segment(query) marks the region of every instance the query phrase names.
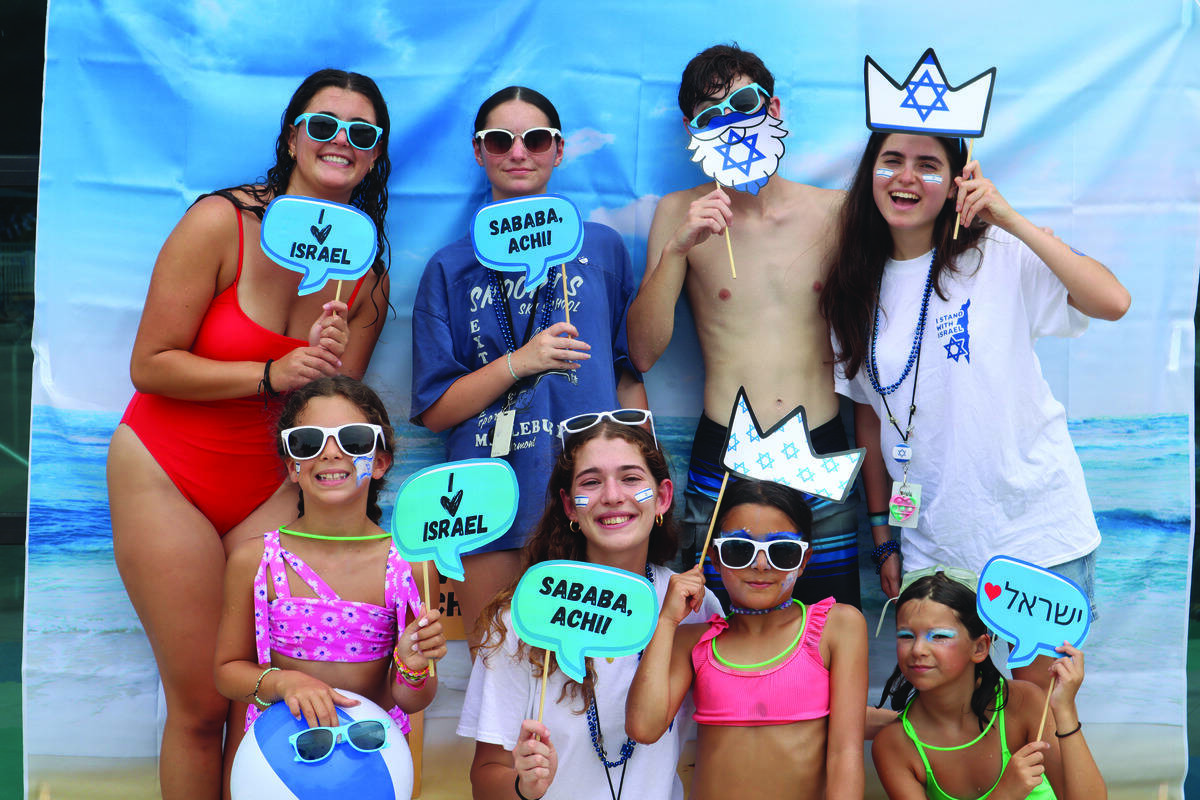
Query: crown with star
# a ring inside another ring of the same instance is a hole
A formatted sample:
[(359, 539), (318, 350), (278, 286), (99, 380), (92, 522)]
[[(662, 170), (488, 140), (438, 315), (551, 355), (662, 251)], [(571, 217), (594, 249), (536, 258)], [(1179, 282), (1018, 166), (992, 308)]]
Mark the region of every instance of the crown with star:
[(920, 58), (903, 84), (895, 82), (869, 55), (865, 57), (864, 76), (866, 95), (867, 125), (872, 131), (903, 132), (956, 137), (978, 137), (984, 134), (996, 71), (995, 66), (957, 87), (951, 86), (944, 75), (933, 48), (928, 48)]

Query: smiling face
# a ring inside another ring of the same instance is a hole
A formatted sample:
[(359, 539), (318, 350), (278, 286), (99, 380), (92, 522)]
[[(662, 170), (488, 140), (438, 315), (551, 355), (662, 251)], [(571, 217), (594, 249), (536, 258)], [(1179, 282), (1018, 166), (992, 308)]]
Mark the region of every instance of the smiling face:
[[(478, 139), (474, 140), (475, 159), (484, 169), (492, 188), (493, 202), (544, 193), (554, 167), (562, 163), (564, 142), (556, 137), (553, 145), (545, 153), (530, 153), (520, 137), (515, 137), (512, 146), (506, 154), (494, 155), (483, 149)], [(522, 134), (529, 129), (553, 127), (547, 115), (535, 106), (522, 100), (513, 99), (496, 106), (487, 116), (483, 129), (502, 129), (514, 134)]]
[[(356, 457), (343, 452), (334, 437), (327, 437), (321, 450), (316, 457), (302, 461), (288, 460), (289, 477), (303, 492), (307, 510), (315, 504), (335, 505), (348, 502), (366, 502), (371, 478), (382, 478), (391, 463), (391, 454), (377, 445), (373, 455)], [(349, 423), (369, 421), (358, 406), (346, 397), (335, 395), (312, 397), (296, 417), (295, 426), (313, 425), (331, 428)]]
[[(291, 127), (288, 143), (296, 161), (296, 166), (289, 180), (288, 193), (347, 202), (354, 189), (369, 172), (378, 156), (382, 139), (370, 150), (361, 150), (354, 147), (347, 141), (347, 132), (341, 129), (332, 140), (322, 142), (309, 138), (304, 122)], [(373, 125), (377, 124), (375, 112), (370, 100), (360, 93), (335, 87), (326, 87), (317, 92), (305, 107), (303, 112), (324, 113), (345, 121), (363, 121)]]
[[(722, 580), (733, 604), (743, 608), (762, 609), (777, 606), (790, 597), (795, 583), (811, 556), (811, 550), (807, 551), (799, 568), (785, 571), (772, 568), (764, 551), (757, 552), (751, 565), (742, 569), (732, 569), (722, 564), (714, 546), (711, 555), (721, 574)], [(750, 503), (732, 507), (721, 520), (719, 536), (733, 538), (747, 538), (757, 541), (803, 539), (793, 520), (780, 509), (770, 505)]]
[(948, 156), (941, 142), (932, 136), (901, 134), (891, 134), (885, 139), (874, 165), (873, 194), (876, 206), (892, 230), (893, 236), (929, 242), (926, 250), (931, 247), (935, 221), (952, 195), (953, 184)]
[(897, 611), (897, 660), (903, 675), (920, 692), (959, 682), (973, 688), (975, 677), (974, 665), (989, 657), (990, 638), (985, 634), (973, 640), (953, 609), (948, 606), (930, 599), (906, 601)]
[(639, 449), (627, 439), (597, 437), (580, 446), (575, 455), (575, 467), (570, 490), (559, 492), (567, 517), (578, 525), (587, 542), (587, 561), (594, 563), (617, 565), (630, 562), (644, 562), (655, 517), (669, 511), (672, 499), (672, 485), (669, 479), (656, 484)]

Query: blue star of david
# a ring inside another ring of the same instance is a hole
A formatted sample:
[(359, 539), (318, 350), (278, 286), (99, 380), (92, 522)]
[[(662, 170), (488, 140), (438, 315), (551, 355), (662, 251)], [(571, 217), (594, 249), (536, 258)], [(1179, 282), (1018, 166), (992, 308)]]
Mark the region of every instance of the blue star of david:
[(748, 440), (752, 443), (756, 443), (761, 441), (761, 437), (755, 429), (752, 423), (748, 428), (747, 432), (748, 436)]
[(729, 436), (729, 440), (727, 446), (727, 450), (735, 450), (738, 448), (739, 442), (737, 434), (731, 431)]
[(833, 458), (821, 459), (821, 463), (826, 473), (831, 474), (836, 473), (841, 471), (841, 462), (838, 460)]
[[(756, 148), (758, 133), (747, 136), (741, 134), (735, 129), (730, 129), (727, 141), (715, 147), (715, 151), (723, 156), (721, 170), (736, 168), (749, 177), (751, 164), (767, 157)], [(740, 143), (746, 146), (747, 154), (745, 161), (737, 161), (731, 155), (732, 148)]]
[(805, 467), (796, 474), (800, 481), (806, 483), (812, 481), (815, 477), (811, 470), (807, 467)]
[(943, 346), (947, 353), (947, 357), (958, 362), (960, 357), (965, 358), (968, 363), (970, 362), (969, 344), (968, 340), (965, 336), (955, 335)]
[(744, 462), (738, 461), (733, 466), (733, 471), (734, 471), (740, 474), (746, 474), (746, 468)]
[(773, 466), (774, 460), (768, 453), (760, 453), (757, 459), (757, 462), (760, 468), (767, 470)]
[(782, 452), (785, 457), (790, 460), (797, 458), (799, 455), (799, 449), (791, 442), (787, 442), (784, 446)]
[[(901, 104), (901, 108), (914, 108), (918, 113), (922, 121), (926, 121), (933, 110), (949, 110), (944, 99), (948, 87), (944, 84), (934, 82), (931, 72), (927, 71), (920, 79), (908, 83), (905, 88), (907, 96)], [(916, 94), (920, 88), (930, 88), (934, 93), (933, 103), (923, 104), (918, 101)]]

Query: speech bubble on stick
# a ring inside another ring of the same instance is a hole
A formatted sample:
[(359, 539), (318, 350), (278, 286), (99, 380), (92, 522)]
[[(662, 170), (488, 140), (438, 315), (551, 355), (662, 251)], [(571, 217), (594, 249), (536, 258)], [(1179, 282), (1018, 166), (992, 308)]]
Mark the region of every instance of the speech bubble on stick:
[(616, 657), (634, 654), (642, 650), (652, 637), (657, 621), (658, 609), (657, 596), (651, 583), (644, 577), (619, 569), (573, 561), (558, 560), (539, 563), (528, 569), (517, 585), (512, 602), (512, 621), (515, 632), (527, 644), (555, 652), (560, 668), (571, 679), (581, 683), (586, 676), (586, 657)]
[(1075, 582), (1048, 570), (1010, 556), (1000, 555), (989, 560), (980, 575), (977, 590), (977, 606), (981, 619), (1002, 637), (1014, 645), (1006, 663), (1010, 669), (1028, 666), (1040, 653), (1058, 659), (1056, 648), (1066, 641), (1079, 648), (1088, 634), (1091, 620), (1090, 605), (1086, 594)]
[(281, 195), (272, 200), (264, 214), (260, 235), (260, 246), (264, 253), (279, 265), (304, 275), (297, 292), (302, 296), (318, 291), (330, 280), (356, 280), (364, 275), (374, 263), (377, 252), (376, 226), (369, 216), (355, 207), (301, 196)]
[(441, 574), (459, 581), (465, 578), (461, 555), (497, 539), (508, 530), (516, 516), (519, 492), (516, 476), (511, 466), (501, 459), (479, 458), (445, 463), (418, 471), (405, 480), (398, 491), (392, 517), (391, 534), (398, 550), (409, 561), (433, 560)]
[(476, 212), (471, 225), (471, 238), (476, 258), (489, 269), (510, 272), (525, 272), (527, 288), (535, 288), (545, 281), (552, 266), (573, 260), (581, 250), (583, 242), (583, 224), (578, 208), (567, 198), (559, 195), (548, 194), (523, 197), (485, 205)]

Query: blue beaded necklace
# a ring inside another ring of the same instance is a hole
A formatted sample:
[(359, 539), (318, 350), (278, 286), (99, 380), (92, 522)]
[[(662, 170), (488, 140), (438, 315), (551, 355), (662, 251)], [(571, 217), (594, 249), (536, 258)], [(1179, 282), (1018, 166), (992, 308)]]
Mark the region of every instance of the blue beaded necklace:
[[(870, 348), (869, 361), (865, 368), (872, 387), (881, 397), (890, 422), (900, 437), (902, 442), (907, 443), (913, 429), (913, 417), (915, 413), (915, 394), (923, 336), (926, 324), (930, 297), (932, 292), (937, 249), (933, 248), (924, 289), (921, 308), (913, 336), (913, 342), (904, 368), (899, 378), (893, 383), (887, 386), (882, 386), (879, 374), (876, 352), (880, 321), (880, 297), (882, 289), (882, 273), (879, 280)], [(888, 403), (887, 397), (898, 389), (909, 375), (910, 371), (914, 371), (907, 424), (906, 429), (902, 431)], [(905, 483), (907, 483), (908, 460), (904, 461)]]
[[(612, 800), (619, 800), (623, 791), (623, 784), (628, 761), (634, 751), (636, 744), (632, 739), (627, 737), (619, 752), (619, 760), (609, 761), (603, 743), (603, 738), (600, 727), (594, 690), (586, 712), (588, 726), (592, 744), (597, 756), (605, 768)], [(616, 767), (622, 767), (620, 780), (615, 792), (609, 771)], [(645, 564), (645, 575), (653, 586), (654, 576), (650, 563)], [(642, 655), (640, 651), (638, 657), (640, 661)]]
[[(506, 295), (498, 271), (487, 269), (489, 280), (493, 294), (493, 307), (498, 320), (500, 331), (506, 347), (506, 352), (515, 352), (518, 348), (515, 339), (515, 331)], [(546, 301), (542, 305), (540, 318), (536, 330), (532, 326), (539, 302), (542, 286), (534, 291), (534, 309), (531, 310), (523, 344), (527, 343), (532, 333), (548, 327), (554, 303), (552, 299), (551, 284), (548, 288)], [(552, 273), (551, 281), (557, 281), (558, 273)]]
[(776, 606), (764, 609), (752, 609), (744, 608), (731, 604), (730, 609), (733, 614), (744, 615), (764, 615), (774, 611), (786, 609), (793, 604), (793, 600), (789, 597), (786, 601)]

